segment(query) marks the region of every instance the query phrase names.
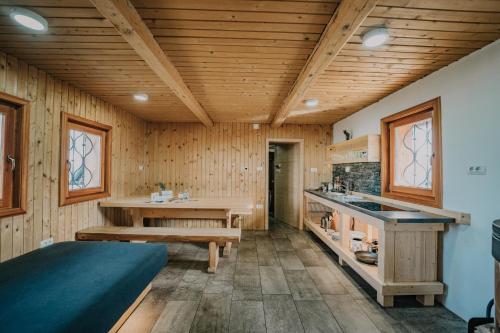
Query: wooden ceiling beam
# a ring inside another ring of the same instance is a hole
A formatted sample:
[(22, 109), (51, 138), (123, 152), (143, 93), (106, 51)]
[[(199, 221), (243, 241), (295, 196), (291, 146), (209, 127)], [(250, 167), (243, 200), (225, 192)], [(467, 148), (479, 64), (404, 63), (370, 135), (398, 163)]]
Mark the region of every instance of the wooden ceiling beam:
[(213, 121), (186, 85), (178, 71), (161, 48), (144, 22), (129, 0), (91, 0), (94, 5), (103, 16), (108, 19), (122, 36), (132, 47), (137, 53), (172, 91), (194, 114), (200, 121), (208, 127), (213, 127)]
[(272, 122), (272, 127), (278, 127), (282, 125), (290, 113), (297, 104), (302, 101), (307, 92), (312, 85), (328, 67), (351, 37), (352, 37), (377, 4), (377, 0), (342, 0), (323, 32), (320, 39), (282, 104), (278, 112), (276, 113)]

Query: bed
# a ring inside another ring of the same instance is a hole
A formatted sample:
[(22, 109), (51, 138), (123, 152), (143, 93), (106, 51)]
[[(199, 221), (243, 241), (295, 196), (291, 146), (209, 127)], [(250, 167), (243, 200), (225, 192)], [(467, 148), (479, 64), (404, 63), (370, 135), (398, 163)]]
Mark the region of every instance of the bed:
[(152, 280), (167, 263), (167, 248), (165, 244), (142, 244), (118, 242), (62, 242), (45, 248), (36, 250), (0, 264), (0, 323), (2, 332), (107, 332), (116, 330), (118, 323), (140, 296), (144, 296)]

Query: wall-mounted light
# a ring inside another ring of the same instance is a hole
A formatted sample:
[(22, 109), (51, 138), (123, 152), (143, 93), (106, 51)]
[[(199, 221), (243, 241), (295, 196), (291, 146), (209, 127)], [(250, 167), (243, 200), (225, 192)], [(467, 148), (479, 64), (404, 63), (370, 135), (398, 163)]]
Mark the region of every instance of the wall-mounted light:
[(25, 8), (18, 7), (14, 7), (9, 9), (9, 16), (15, 21), (21, 25), (30, 29), (38, 31), (47, 31), (48, 27), (48, 23), (43, 17), (32, 11)]
[(144, 102), (148, 101), (149, 97), (147, 94), (141, 93), (136, 93), (138, 94), (134, 94), (133, 97), (136, 101)]
[(310, 108), (315, 107), (319, 104), (319, 100), (317, 99), (306, 99), (308, 100), (304, 100), (304, 105), (305, 103), (306, 107)]
[(363, 46), (367, 47), (368, 48), (374, 48), (383, 45), (389, 38), (389, 33), (387, 29), (385, 28), (377, 28), (367, 32), (363, 35), (362, 40)]

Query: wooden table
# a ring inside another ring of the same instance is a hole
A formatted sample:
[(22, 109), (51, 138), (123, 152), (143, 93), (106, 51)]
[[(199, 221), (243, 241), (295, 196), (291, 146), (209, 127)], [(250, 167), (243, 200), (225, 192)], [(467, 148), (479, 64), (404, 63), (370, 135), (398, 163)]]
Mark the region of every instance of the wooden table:
[[(127, 197), (125, 198), (113, 199), (99, 202), (101, 207), (114, 208), (122, 208), (129, 212), (132, 218), (134, 227), (144, 227), (143, 222), (144, 218), (161, 218), (192, 219), (209, 220), (220, 219), (226, 221), (226, 228), (234, 227), (235, 221), (239, 222), (237, 227), (241, 227), (240, 218), (243, 215), (251, 215), (253, 206), (252, 200), (248, 198), (194, 198), (187, 200), (183, 200), (177, 199), (160, 203), (151, 202), (149, 197)], [(231, 248), (231, 242), (227, 242), (224, 248), (224, 256), (228, 256)]]

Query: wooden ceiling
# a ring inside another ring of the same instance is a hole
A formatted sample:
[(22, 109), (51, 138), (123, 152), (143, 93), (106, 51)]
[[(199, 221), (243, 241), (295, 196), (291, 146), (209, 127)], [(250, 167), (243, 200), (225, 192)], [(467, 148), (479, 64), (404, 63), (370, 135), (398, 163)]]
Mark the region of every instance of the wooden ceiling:
[[(338, 6), (339, 0), (303, 0), (291, 1), (253, 0), (131, 0), (133, 5), (157, 42), (177, 69), (186, 85), (213, 121), (270, 122), (278, 111)], [(500, 38), (500, 0), (379, 0), (377, 5), (322, 74), (308, 87), (306, 98), (317, 98), (321, 101), (317, 110), (306, 109), (299, 102), (287, 116), (285, 123), (333, 123), (422, 77)], [(49, 23), (49, 32), (35, 34), (15, 24), (3, 10), (0, 14), (0, 49), (44, 70), (116, 105), (152, 121), (198, 121), (198, 119), (143, 60), (114, 27), (88, 0), (0, 0), (2, 6), (25, 6), (45, 17)], [(374, 50), (364, 49), (361, 44), (361, 35), (372, 27), (387, 26), (392, 37), (387, 44)], [(133, 102), (132, 93), (143, 92), (151, 96), (147, 103)]]

